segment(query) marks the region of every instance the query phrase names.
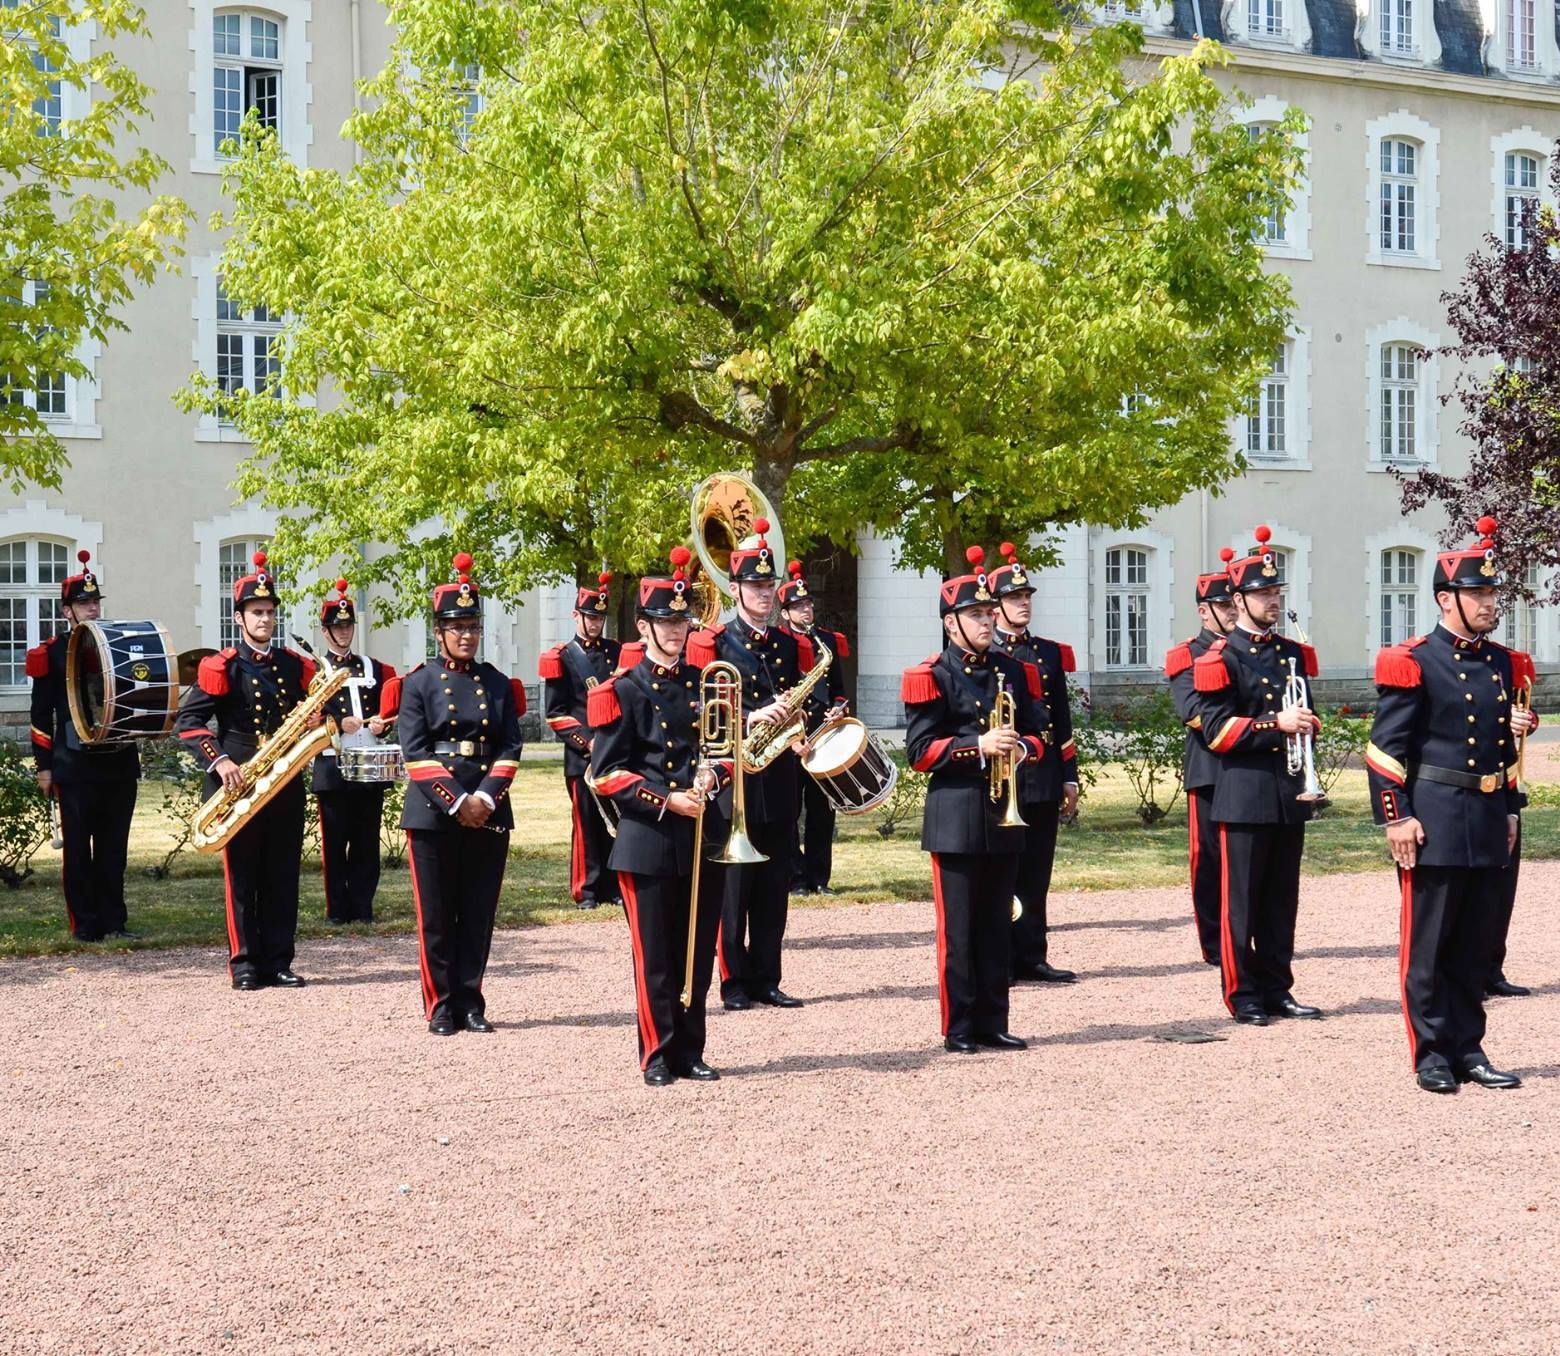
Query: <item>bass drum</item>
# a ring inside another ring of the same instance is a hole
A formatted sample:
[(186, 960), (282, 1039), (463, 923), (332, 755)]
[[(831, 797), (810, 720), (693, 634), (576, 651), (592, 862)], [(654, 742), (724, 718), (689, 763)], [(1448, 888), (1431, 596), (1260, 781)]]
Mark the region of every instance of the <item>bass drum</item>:
[(71, 629), (66, 662), (67, 691), (72, 720), (83, 747), (126, 745), (136, 740), (162, 738), (172, 732), (179, 700), (179, 662), (165, 629), (154, 621), (91, 621)]
[(895, 789), (899, 771), (881, 740), (856, 718), (841, 717), (822, 726), (809, 740), (802, 758), (803, 768), (817, 783), (837, 812), (844, 815), (865, 814), (881, 805)]

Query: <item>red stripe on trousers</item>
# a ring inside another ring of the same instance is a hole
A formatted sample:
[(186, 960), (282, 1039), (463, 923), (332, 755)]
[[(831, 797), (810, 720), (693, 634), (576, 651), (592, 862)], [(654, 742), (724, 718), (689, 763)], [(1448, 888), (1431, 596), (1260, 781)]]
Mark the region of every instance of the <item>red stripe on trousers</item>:
[(570, 890), (574, 903), (582, 901), (585, 878), (585, 848), (581, 801), (585, 792), (578, 777), (570, 782), (570, 794), (572, 829), (570, 868)]
[(1411, 1059), (1417, 1069), (1417, 1039), (1409, 1009), (1406, 988), (1406, 980), (1410, 962), (1413, 915), (1412, 898), (1412, 870), (1400, 869), (1401, 906), (1400, 913), (1400, 993), (1410, 1046)]
[(716, 955), (720, 980), (723, 985), (729, 981), (730, 975), (729, 969), (725, 961), (723, 942), (723, 920), (717, 924), (716, 943)]
[(644, 979), (644, 961), (638, 921), (637, 894), (630, 873), (622, 872), (620, 878), (631, 937), (635, 974), (636, 1003), (640, 1034), (645, 1050), (640, 1064), (643, 1071), (650, 1059), (656, 1052), (660, 1043), (656, 1034)]
[(228, 849), (223, 848), (226, 918), (230, 949), (229, 973), (231, 979), (234, 959), (239, 949), (239, 944), (229, 860)]
[(937, 961), (942, 1035), (947, 1036), (949, 1022), (949, 1009), (946, 978), (946, 922), (939, 855), (934, 852), (931, 856), (934, 899), (937, 923)]
[(436, 990), (428, 967), (424, 932), (423, 913), (417, 874), (416, 860), (410, 831), (407, 831), (407, 854), (411, 874), (419, 944), (419, 963), (425, 1007), (425, 1019), (430, 1019), (437, 999)]
[(1231, 997), (1238, 983), (1230, 924), (1229, 907), (1230, 889), (1227, 841), (1227, 826), (1221, 823), (1219, 828), (1221, 855), (1221, 963), (1224, 991), (1224, 1001), (1228, 1010), (1233, 1014), (1234, 1008)]
[(317, 802), (317, 807), (320, 830), (322, 882), (325, 895), (325, 912), (328, 919), (330, 915), (330, 906), (328, 864), (328, 855), (326, 841), (326, 832), (322, 806)]

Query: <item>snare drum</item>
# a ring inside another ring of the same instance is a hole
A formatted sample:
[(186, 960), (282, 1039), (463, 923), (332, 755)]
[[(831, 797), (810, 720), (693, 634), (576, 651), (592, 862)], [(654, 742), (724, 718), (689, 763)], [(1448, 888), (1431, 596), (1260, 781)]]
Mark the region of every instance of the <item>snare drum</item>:
[(368, 745), (355, 745), (343, 743), (337, 754), (338, 770), (345, 781), (356, 783), (393, 783), (405, 777), (403, 754), (399, 744), (383, 743)]
[(127, 744), (135, 740), (161, 738), (172, 732), (179, 701), (178, 660), (163, 626), (153, 621), (89, 621), (72, 627), (67, 651), (66, 672), (68, 698), (73, 723), (83, 746), (96, 747)]
[(864, 814), (878, 807), (893, 791), (898, 779), (898, 769), (879, 738), (858, 719), (843, 717), (825, 724), (810, 739), (802, 759), (803, 768), (814, 779), (838, 813), (845, 815)]

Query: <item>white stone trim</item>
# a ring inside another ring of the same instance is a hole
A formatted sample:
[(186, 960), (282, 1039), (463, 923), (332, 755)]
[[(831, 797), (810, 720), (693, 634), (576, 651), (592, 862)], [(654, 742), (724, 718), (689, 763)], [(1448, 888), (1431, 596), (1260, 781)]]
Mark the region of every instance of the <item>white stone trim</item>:
[[(1310, 240), (1310, 149), (1309, 134), (1307, 129), (1295, 135), (1293, 139), (1301, 158), (1300, 176), (1291, 194), (1285, 217), (1287, 240), (1280, 244), (1263, 244), (1264, 252), (1271, 257), (1311, 260), (1313, 256)], [(1278, 123), (1292, 106), (1287, 100), (1274, 96), (1264, 96), (1237, 114), (1237, 121), (1244, 126), (1259, 123)], [(1305, 0), (1295, 0), (1303, 14)], [(1229, 0), (1233, 4), (1243, 4), (1245, 0)], [(1309, 41), (1309, 27), (1305, 41)]]
[(1384, 53), (1381, 49), (1380, 32), (1383, 0), (1356, 0), (1357, 21), (1356, 40), (1367, 56), (1387, 64), (1435, 68), (1440, 66), (1442, 47), (1433, 18), (1433, 0), (1414, 0), (1414, 32), (1415, 50), (1410, 53)]
[(1364, 543), (1366, 576), (1365, 655), (1369, 663), (1381, 647), (1380, 626), (1381, 583), (1380, 574), (1380, 555), (1388, 549), (1408, 549), (1421, 553), (1417, 593), (1417, 630), (1421, 635), (1429, 630), (1438, 617), (1431, 586), (1437, 552), (1441, 549), (1430, 534), (1402, 522), (1370, 536)]
[[(1504, 160), (1507, 154), (1518, 152), (1530, 153), (1539, 160), (1539, 202), (1552, 208), (1557, 206), (1549, 179), (1554, 142), (1528, 125), (1492, 137), (1490, 141), (1492, 194), (1491, 207), (1491, 231), (1504, 243), (1505, 210)], [(1544, 6), (1553, 17), (1554, 6)]]
[(228, 513), (193, 523), (193, 538), (198, 548), (195, 573), (194, 612), (196, 628), (203, 646), (214, 649), (221, 646), (221, 619), (225, 612), (230, 615), (232, 610), (231, 599), (224, 596), (218, 586), (221, 544), (236, 539), (269, 539), (275, 534), (279, 520), (275, 511), (258, 505), (240, 505)]
[[(1309, 533), (1293, 528), (1276, 519), (1268, 519), (1267, 524), (1271, 531), (1270, 545), (1276, 549), (1286, 551), (1290, 554), (1290, 570), (1286, 585), (1289, 606), (1297, 613), (1300, 625), (1309, 640), (1314, 634), (1311, 618), (1312, 538)], [(1237, 558), (1247, 555), (1255, 542), (1248, 531), (1234, 535), (1227, 543), (1236, 553)], [(1293, 636), (1293, 627), (1287, 616), (1279, 620), (1278, 629)]]
[[(113, 581), (104, 566), (101, 556), (103, 526), (101, 522), (89, 520), (50, 505), (44, 500), (31, 499), (0, 513), (0, 541), (28, 538), (49, 538), (70, 542), (72, 551), (85, 549), (91, 552), (93, 569), (105, 579), (105, 592)], [(0, 694), (12, 695), (26, 692), (30, 685), (25, 682), (18, 685), (0, 685)], [(70, 568), (76, 568), (73, 559)]]
[(1257, 47), (1304, 52), (1309, 51), (1312, 37), (1306, 0), (1284, 0), (1286, 24), (1285, 32), (1277, 37), (1250, 32), (1248, 12), (1249, 0), (1224, 0), (1221, 9), (1221, 23), (1226, 42)]
[(1139, 0), (1141, 12), (1137, 17), (1124, 12), (1129, 0), (1095, 0), (1089, 6), (1088, 12), (1093, 22), (1098, 25), (1110, 25), (1123, 22), (1133, 22), (1143, 29), (1145, 34), (1163, 34), (1169, 32), (1173, 23), (1174, 12), (1173, 5), (1169, 0)]
[[(1107, 674), (1138, 674), (1158, 670), (1164, 653), (1170, 647), (1174, 566), (1174, 537), (1150, 529), (1103, 529), (1095, 529), (1090, 549), (1091, 585), (1089, 667), (1096, 677)], [(1149, 612), (1147, 632), (1147, 660), (1144, 666), (1108, 666), (1106, 662), (1105, 612), (1104, 601), (1107, 592), (1105, 582), (1106, 554), (1112, 549), (1135, 547), (1149, 552)]]
[[(1501, 72), (1508, 79), (1527, 82), (1550, 82), (1560, 75), (1560, 50), (1557, 50), (1555, 5), (1548, 0), (1535, 0), (1535, 66), (1531, 68), (1512, 68), (1510, 64), (1510, 39), (1507, 0), (1481, 0), (1481, 10), (1486, 36), (1484, 56), (1488, 70)], [(1525, 145), (1508, 149), (1528, 149)]]
[(308, 39), (308, 26), (312, 18), (312, 0), (266, 0), (256, 4), (226, 3), (219, 0), (190, 0), (191, 22), (188, 44), (191, 55), (189, 87), (192, 98), (188, 124), (193, 140), (190, 168), (194, 173), (220, 174), (228, 162), (216, 156), (211, 140), (213, 128), (213, 17), (218, 11), (234, 9), (260, 13), (276, 18), (281, 24), (282, 78), (281, 149), (301, 168), (307, 165), (308, 151), (314, 139), (311, 120), (312, 88), (308, 77), (313, 48)]
[(1373, 327), (1366, 333), (1366, 429), (1367, 471), (1382, 472), (1395, 463), (1383, 462), (1380, 443), (1379, 373), (1381, 348), (1388, 343), (1407, 342), (1419, 345), (1426, 352), (1419, 364), (1419, 406), (1416, 412), (1416, 444), (1419, 455), (1414, 462), (1400, 463), (1406, 467), (1434, 469), (1438, 465), (1440, 409), (1438, 397), (1438, 360), (1433, 353), (1441, 342), (1438, 334), (1400, 315), (1394, 320)]
[[(1439, 269), (1439, 130), (1403, 107), (1396, 111), (1371, 120), (1366, 126), (1367, 201), (1366, 206), (1367, 263), (1396, 267)], [(1415, 211), (1416, 252), (1410, 255), (1380, 250), (1379, 239), (1380, 186), (1380, 145), (1383, 139), (1400, 137), (1418, 142), (1421, 148)]]

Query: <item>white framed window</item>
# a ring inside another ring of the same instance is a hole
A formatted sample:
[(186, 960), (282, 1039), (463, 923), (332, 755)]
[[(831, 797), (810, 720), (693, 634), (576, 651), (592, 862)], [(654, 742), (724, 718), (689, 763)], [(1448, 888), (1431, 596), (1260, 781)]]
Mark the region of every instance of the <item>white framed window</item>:
[(1089, 6), (1096, 22), (1104, 24), (1127, 22), (1136, 23), (1148, 32), (1161, 32), (1169, 30), (1173, 15), (1173, 5), (1155, 0), (1098, 0)]
[[(1539, 647), (1538, 608), (1534, 602), (1518, 597), (1503, 608), (1500, 633), (1503, 645), (1533, 655)], [(1539, 583), (1538, 567), (1534, 564), (1528, 564), (1523, 571), (1522, 581), (1530, 592), (1536, 593)]]
[(1486, 62), (1490, 70), (1518, 80), (1550, 80), (1560, 73), (1560, 54), (1556, 48), (1556, 8), (1539, 0), (1494, 0), (1494, 4), (1484, 11), (1489, 28)]
[[(6, 380), (6, 398), (11, 404), (27, 406), (48, 422), (69, 419), (68, 382), (63, 372), (47, 370), (11, 373)], [(41, 305), (49, 296), (49, 284), (33, 280), (23, 280), (21, 287), (21, 304), (26, 307)], [(33, 327), (33, 332), (39, 336), (57, 332), (47, 325)]]
[(469, 136), (485, 102), (480, 83), (482, 75), (480, 64), (468, 63), (460, 68), (459, 77), (463, 103), (462, 107), (461, 138), (463, 144)]
[[(1266, 216), (1258, 230), (1257, 238), (1266, 247), (1281, 246), (1289, 244), (1286, 227), (1287, 211), (1282, 207), (1278, 207)], [(1246, 124), (1250, 138), (1254, 141), (1273, 129), (1273, 123), (1254, 121)]]
[[(94, 424), (97, 394), (95, 367), (101, 348), (100, 342), (89, 335), (78, 341), (74, 354), (87, 368), (86, 376), (76, 377), (56, 369), (44, 369), (0, 375), (0, 400), (32, 409), (44, 420), (50, 433), (59, 438), (101, 438), (101, 428)], [(49, 297), (49, 283), (22, 279), (20, 299), (23, 306), (41, 305)], [(51, 332), (49, 326), (39, 326), (43, 333)]]
[(1380, 0), (1380, 54), (1385, 55), (1408, 56), (1416, 55), (1418, 50), (1416, 0)]
[(1513, 72), (1528, 72), (1537, 70), (1537, 53), (1536, 0), (1504, 0), (1507, 40), (1507, 55), (1506, 70)]
[(1438, 452), (1437, 386), (1439, 365), (1433, 353), (1440, 341), (1436, 335), (1402, 318), (1371, 330), (1367, 335), (1367, 407), (1369, 468), (1374, 469), (1396, 466), (1426, 467), (1435, 465)]
[[(268, 541), (257, 537), (232, 538), (221, 542), (218, 550), (216, 587), (219, 595), (227, 604), (219, 613), (219, 647), (236, 646), (242, 638), (232, 607), (233, 590), (238, 580), (254, 570), (253, 557), (256, 552), (267, 549)], [(284, 643), (286, 632), (286, 617), (279, 604), (277, 624), (275, 634), (278, 644)]]
[(1274, 352), (1272, 363), (1246, 407), (1232, 422), (1230, 431), (1232, 446), (1244, 457), (1253, 471), (1311, 470), (1309, 441), (1310, 419), (1310, 334), (1308, 328), (1297, 328)]
[(313, 133), (310, 118), (312, 87), (306, 82), (312, 53), (306, 34), (312, 17), (312, 0), (270, 0), (248, 7), (231, 7), (212, 0), (192, 0), (189, 44), (193, 57), (191, 76), (192, 108), (189, 122), (195, 148), (190, 167), (197, 172), (220, 174), (225, 157), (222, 146), (237, 139), (244, 115), (253, 107), (264, 125), (274, 128), (284, 153), (304, 166)]
[(1378, 559), (1379, 597), (1379, 645), (1386, 646), (1401, 644), (1418, 633), (1420, 623), (1419, 606), (1423, 557), (1420, 551), (1410, 548), (1394, 547), (1381, 551)]
[[(1312, 258), (1309, 240), (1309, 132), (1303, 131), (1294, 135), (1293, 142), (1301, 157), (1301, 169), (1296, 183), (1292, 186), (1287, 204), (1269, 215), (1260, 228), (1258, 239), (1267, 253), (1279, 257), (1302, 259)], [(1253, 139), (1272, 128), (1285, 114), (1289, 107), (1285, 100), (1269, 96), (1254, 101), (1238, 117)], [(1310, 40), (1307, 26), (1306, 41)]]
[(1507, 248), (1525, 248), (1528, 242), (1524, 221), (1529, 206), (1555, 205), (1550, 183), (1550, 143), (1531, 127), (1523, 127), (1491, 138), (1491, 230)]
[(1287, 32), (1285, 0), (1247, 0), (1247, 31), (1250, 36), (1260, 38), (1282, 38)]
[(1124, 546), (1110, 549), (1105, 554), (1105, 660), (1107, 668), (1134, 668), (1147, 666), (1149, 653), (1148, 640), (1150, 598), (1149, 587), (1150, 552), (1143, 548)]
[(75, 543), (34, 537), (22, 537), (0, 540), (0, 689), (23, 689), (28, 683), (25, 673), (25, 652), (67, 629), (59, 607), (60, 585), (69, 573)]
[(1245, 449), (1248, 460), (1285, 459), (1291, 454), (1288, 442), (1289, 374), (1290, 345), (1286, 341), (1275, 350), (1273, 366), (1263, 379), (1248, 408), (1245, 418)]
[(239, 137), (241, 124), (248, 111), (254, 109), (262, 126), (280, 134), (283, 78), (281, 23), (277, 18), (253, 11), (225, 10), (212, 15), (213, 87), (212, 154), (220, 158), (230, 153)]
[(1438, 269), (1439, 199), (1438, 171), (1439, 131), (1403, 109), (1367, 124), (1368, 212), (1368, 263)]
[(1421, 421), (1419, 369), (1422, 356), (1416, 346), (1408, 343), (1390, 343), (1382, 346), (1380, 352), (1380, 389), (1379, 416), (1381, 420), (1380, 443), (1382, 460), (1394, 462), (1418, 461), (1418, 426)]
[(239, 390), (280, 394), (272, 383), (280, 369), (279, 348), (281, 324), (263, 304), (246, 311), (228, 298), (219, 277), (216, 292), (216, 343), (215, 382), (222, 393), (231, 394)]

